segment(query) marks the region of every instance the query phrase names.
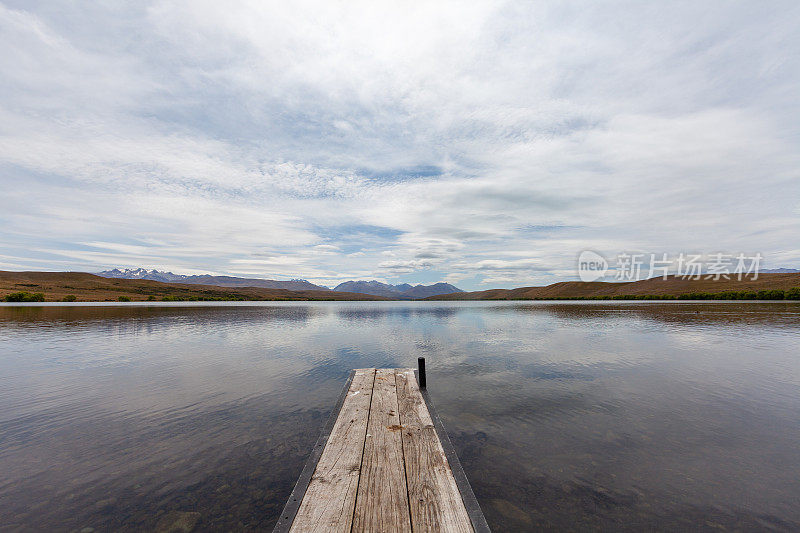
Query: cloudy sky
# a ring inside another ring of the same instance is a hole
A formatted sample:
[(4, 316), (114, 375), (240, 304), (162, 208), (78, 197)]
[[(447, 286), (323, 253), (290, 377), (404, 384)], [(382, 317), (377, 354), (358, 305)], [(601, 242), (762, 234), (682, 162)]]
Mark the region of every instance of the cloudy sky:
[(521, 286), (576, 279), (575, 260), (580, 251), (666, 253), (762, 252), (765, 267), (800, 267), (800, 6), (798, 2), (380, 2), (144, 1), (89, 3), (23, 1), (0, 2), (0, 270), (97, 270), (113, 267), (147, 267), (183, 273), (213, 273), (282, 279), (298, 277), (329, 285), (348, 279), (424, 282), (446, 280), (466, 289)]

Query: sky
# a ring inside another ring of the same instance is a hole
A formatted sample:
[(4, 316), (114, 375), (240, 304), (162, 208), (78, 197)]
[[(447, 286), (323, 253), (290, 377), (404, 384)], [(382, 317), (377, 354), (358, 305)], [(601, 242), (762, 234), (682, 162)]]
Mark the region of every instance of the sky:
[(579, 252), (589, 249), (610, 258), (622, 253), (761, 253), (764, 268), (800, 266), (800, 2), (660, 2), (389, 2), (143, 1), (88, 3), (1, 1), (0, 7), (0, 270), (97, 271), (109, 268), (144, 267), (186, 274), (211, 273), (275, 279), (302, 278), (328, 286), (352, 279), (421, 283), (446, 281), (468, 290), (536, 285), (575, 279)]

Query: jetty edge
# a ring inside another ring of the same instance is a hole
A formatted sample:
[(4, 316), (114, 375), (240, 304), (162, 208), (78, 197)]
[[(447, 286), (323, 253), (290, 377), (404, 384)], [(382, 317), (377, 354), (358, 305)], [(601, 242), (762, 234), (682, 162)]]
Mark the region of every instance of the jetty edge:
[(425, 382), (424, 361), (420, 361), (421, 374), (409, 368), (368, 368), (352, 370), (335, 407), (309, 457), (274, 529), (275, 533), (290, 532), (437, 531), (448, 532), (486, 532), (490, 530), (440, 418), (436, 413), (426, 388), (418, 385)]

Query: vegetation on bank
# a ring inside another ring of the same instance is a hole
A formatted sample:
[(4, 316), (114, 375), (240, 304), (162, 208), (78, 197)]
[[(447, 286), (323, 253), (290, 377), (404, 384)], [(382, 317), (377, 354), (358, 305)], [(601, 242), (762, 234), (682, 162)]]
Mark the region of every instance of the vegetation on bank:
[[(195, 301), (245, 301), (249, 299), (242, 296), (216, 297), (204, 296), (182, 296), (168, 295), (162, 297), (160, 301), (165, 302)], [(157, 299), (152, 296), (148, 297), (148, 301), (153, 301)]]
[(2, 299), (6, 302), (45, 302), (45, 295), (42, 293), (33, 293), (25, 292), (21, 291), (8, 294)]
[[(727, 291), (714, 293), (706, 292), (693, 292), (676, 295), (616, 295), (594, 296), (559, 297), (532, 298), (536, 300), (800, 300), (800, 288), (796, 287), (786, 290), (736, 291)], [(521, 298), (522, 301), (529, 298)]]
[[(163, 302), (186, 302), (209, 301), (337, 301), (337, 298), (284, 297), (261, 298), (242, 295), (218, 296), (204, 296), (190, 295), (186, 296), (166, 295), (159, 298), (154, 295), (149, 295), (145, 300), (134, 300), (128, 296), (122, 295), (117, 297), (116, 301), (121, 302), (143, 301), (150, 302), (160, 301)], [(15, 292), (0, 298), (0, 301), (9, 302), (46, 302), (45, 293)], [(77, 296), (69, 294), (58, 300), (51, 300), (49, 301), (74, 302), (78, 301)], [(107, 299), (105, 300), (82, 300), (85, 301), (115, 301)]]
[[(275, 289), (255, 286), (237, 287), (192, 284), (164, 283), (156, 281), (106, 278), (86, 273), (64, 272), (12, 272), (0, 270), (0, 302), (128, 302), (200, 302), (229, 301), (233, 302), (252, 301), (381, 300), (386, 299), (370, 295), (318, 290), (301, 290)], [(18, 295), (19, 291), (27, 291), (23, 296)], [(35, 297), (28, 294), (35, 293)]]
[[(665, 300), (800, 300), (800, 286), (784, 290), (734, 291), (714, 292), (691, 292), (678, 295), (619, 295), (521, 298), (500, 298), (516, 300)], [(223, 296), (175, 295), (169, 294), (158, 298), (154, 295), (148, 295), (146, 299), (137, 301), (183, 302), (204, 301), (275, 301), (316, 300), (320, 301), (335, 300), (336, 298), (281, 297), (265, 298), (239, 294), (232, 294)], [(7, 302), (46, 302), (45, 294), (40, 292), (34, 293), (20, 291), (5, 295), (1, 300)], [(69, 294), (57, 301), (68, 302), (78, 301), (75, 295)], [(131, 297), (124, 295), (119, 295), (116, 300), (122, 302), (129, 302), (133, 301)], [(90, 301), (103, 301), (101, 300), (86, 300)]]
[[(261, 298), (257, 298), (242, 296), (220, 297), (213, 297), (191, 296), (184, 297), (176, 296), (165, 296), (159, 301), (166, 302), (206, 301), (348, 301), (335, 298), (325, 298), (319, 297), (315, 298), (305, 297), (283, 297)], [(154, 301), (156, 298), (148, 298), (148, 301)]]

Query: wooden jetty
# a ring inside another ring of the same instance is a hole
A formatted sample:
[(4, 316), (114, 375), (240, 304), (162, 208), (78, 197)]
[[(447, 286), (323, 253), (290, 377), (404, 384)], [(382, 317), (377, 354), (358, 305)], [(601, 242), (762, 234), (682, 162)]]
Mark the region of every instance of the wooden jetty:
[(425, 389), (424, 359), (417, 374), (411, 369), (357, 369), (352, 372), (337, 406), (316, 445), (275, 528), (274, 532), (488, 532), (489, 528), (442, 424), (435, 412)]

